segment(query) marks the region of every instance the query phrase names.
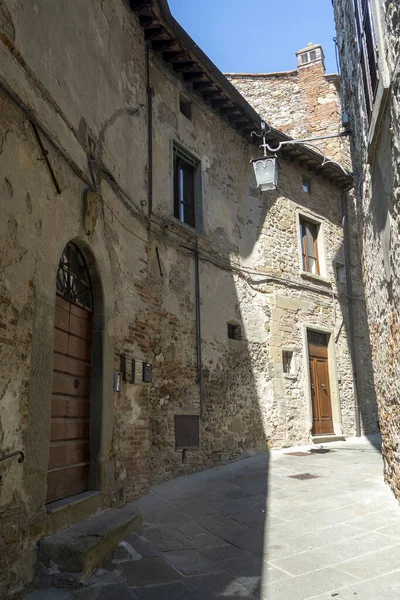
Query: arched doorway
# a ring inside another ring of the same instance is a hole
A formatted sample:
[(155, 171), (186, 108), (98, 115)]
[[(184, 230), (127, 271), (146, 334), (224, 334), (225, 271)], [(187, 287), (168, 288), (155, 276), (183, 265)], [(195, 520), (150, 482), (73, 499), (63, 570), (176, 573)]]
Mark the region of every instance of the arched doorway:
[(76, 244), (69, 242), (64, 250), (59, 263), (57, 274), (52, 393), (51, 428), (46, 502), (52, 502), (88, 490), (89, 472), (90, 391), (93, 300), (91, 280), (85, 257)]

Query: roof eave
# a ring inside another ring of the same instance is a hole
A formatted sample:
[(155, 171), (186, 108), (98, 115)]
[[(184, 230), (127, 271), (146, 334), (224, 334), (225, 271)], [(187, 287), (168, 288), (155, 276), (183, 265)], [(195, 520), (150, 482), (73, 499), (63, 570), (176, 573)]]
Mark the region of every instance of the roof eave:
[[(168, 0), (130, 0), (131, 7), (139, 16), (147, 40), (156, 51), (162, 52), (163, 58), (168, 54), (164, 47), (172, 44), (182, 49), (183, 55), (170, 63), (188, 83), (192, 82), (194, 89), (201, 95), (202, 99), (208, 101), (213, 109), (219, 111), (220, 115), (224, 120), (228, 121), (232, 128), (249, 141), (252, 130), (259, 130), (262, 118), (201, 49), (174, 18), (169, 8)], [(334, 164), (323, 166), (324, 156), (303, 145), (297, 145), (291, 148), (288, 144), (281, 152), (284, 158), (294, 161), (323, 177), (330, 180), (341, 188), (349, 188), (352, 184), (352, 175), (344, 173), (340, 167)], [(269, 143), (287, 141), (292, 139), (272, 126), (268, 136)]]

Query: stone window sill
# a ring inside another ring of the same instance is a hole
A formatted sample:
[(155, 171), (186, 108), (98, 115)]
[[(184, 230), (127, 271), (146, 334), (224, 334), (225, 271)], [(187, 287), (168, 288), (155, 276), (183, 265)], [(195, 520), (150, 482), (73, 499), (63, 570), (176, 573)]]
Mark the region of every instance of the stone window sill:
[(331, 283), (329, 279), (323, 276), (304, 271), (300, 271), (300, 276), (305, 279), (309, 279), (314, 282), (319, 283), (327, 284), (331, 287)]
[(175, 217), (171, 215), (169, 218), (170, 223), (174, 226), (182, 229), (194, 236), (197, 237), (202, 233), (200, 230), (185, 223), (181, 221)]
[(295, 374), (284, 373), (284, 378), (290, 380), (297, 380), (297, 375)]

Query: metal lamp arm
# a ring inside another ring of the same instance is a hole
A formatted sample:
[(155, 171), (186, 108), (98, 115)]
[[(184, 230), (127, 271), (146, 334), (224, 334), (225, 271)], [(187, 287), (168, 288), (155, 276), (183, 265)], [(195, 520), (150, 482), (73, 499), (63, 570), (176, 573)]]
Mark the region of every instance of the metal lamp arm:
[(315, 141), (328, 139), (345, 137), (350, 135), (351, 131), (342, 132), (338, 134), (333, 134), (300, 139), (294, 139), (278, 142), (278, 146), (274, 147), (270, 146), (266, 141), (266, 135), (271, 132), (271, 127), (267, 125), (263, 120), (261, 123), (261, 132), (252, 132), (251, 136), (262, 138), (263, 142), (260, 146), (264, 152), (264, 157), (267, 157), (267, 152), (274, 154), (281, 150), (283, 146), (290, 145), (306, 145), (315, 148), (318, 152), (322, 154), (323, 158), (322, 166), (329, 164), (335, 164), (343, 171), (345, 175), (352, 175), (352, 173), (336, 161), (329, 159), (321, 148), (317, 145), (313, 143)]

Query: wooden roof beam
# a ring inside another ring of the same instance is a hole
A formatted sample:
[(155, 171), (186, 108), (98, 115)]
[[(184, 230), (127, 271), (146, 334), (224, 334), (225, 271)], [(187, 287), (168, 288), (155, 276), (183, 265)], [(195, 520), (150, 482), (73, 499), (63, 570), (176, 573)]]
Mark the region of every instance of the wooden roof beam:
[(194, 90), (199, 91), (212, 91), (212, 90), (216, 91), (215, 86), (215, 84), (209, 80), (205, 81), (197, 81), (193, 82), (193, 86)]
[[(163, 36), (168, 35), (167, 31), (164, 27), (160, 26), (156, 26), (154, 27), (150, 27), (145, 29), (144, 31), (146, 40), (152, 40), (159, 39)], [(171, 38), (166, 38), (169, 39)]]
[(180, 58), (186, 57), (188, 58), (186, 51), (181, 49), (182, 50), (178, 50), (168, 51), (163, 52), (163, 60), (166, 62), (172, 62)]
[(193, 61), (179, 61), (177, 62), (173, 62), (172, 67), (173, 65), (173, 69), (177, 72), (184, 72), (198, 65)]
[(152, 43), (152, 48), (156, 51), (161, 51), (166, 50), (176, 44), (176, 40), (175, 39), (172, 39), (168, 40), (154, 40)]
[(197, 81), (201, 82), (203, 77), (204, 77), (204, 72), (202, 71), (188, 71), (183, 73), (184, 80), (189, 82), (193, 81)]

